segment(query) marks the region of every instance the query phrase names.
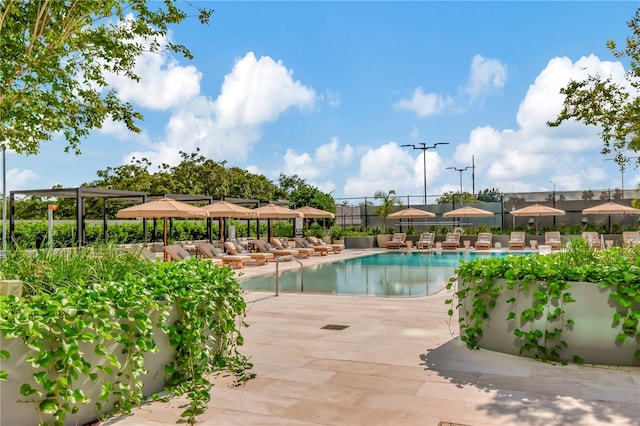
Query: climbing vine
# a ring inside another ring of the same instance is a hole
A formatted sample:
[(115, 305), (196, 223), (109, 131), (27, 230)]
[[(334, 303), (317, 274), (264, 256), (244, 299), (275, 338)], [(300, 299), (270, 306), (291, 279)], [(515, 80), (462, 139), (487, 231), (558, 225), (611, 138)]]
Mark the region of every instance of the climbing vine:
[(506, 319), (519, 345), (520, 354), (552, 362), (583, 362), (583, 358), (575, 354), (571, 360), (562, 359), (560, 351), (568, 346), (562, 332), (575, 326), (574, 319), (566, 317), (565, 305), (576, 302), (571, 293), (572, 281), (591, 282), (610, 290), (610, 301), (617, 309), (612, 319), (612, 326), (618, 328), (617, 342), (621, 344), (628, 339), (634, 340), (639, 349), (635, 351), (635, 358), (640, 361), (640, 247), (619, 247), (597, 251), (590, 248), (580, 240), (574, 240), (567, 251), (544, 256), (526, 256), (490, 257), (462, 262), (447, 286), (448, 290), (455, 287), (454, 297), (445, 301), (450, 307), (447, 313), (453, 318), (455, 308), (459, 313), (460, 338), (471, 349), (478, 349), (488, 320), (495, 310), (499, 298), (503, 298), (509, 307)]
[[(208, 376), (228, 370), (241, 382), (251, 377), (249, 360), (237, 350), (243, 343), (241, 329), (244, 325), (245, 305), (240, 286), (230, 268), (215, 266), (209, 262), (193, 259), (184, 262), (128, 263), (129, 267), (140, 266), (128, 272), (111, 271), (118, 279), (86, 277), (60, 285), (36, 281), (30, 276), (29, 293), (22, 297), (0, 296), (0, 337), (5, 343), (0, 352), (3, 367), (19, 354), (26, 353), (25, 361), (32, 369), (32, 377), (20, 386), (20, 395), (1, 395), (32, 404), (42, 424), (63, 424), (69, 415), (76, 415), (82, 406), (91, 405), (95, 408), (96, 417), (129, 411), (146, 400), (150, 393), (143, 388), (143, 379), (149, 372), (146, 365), (147, 355), (158, 351), (158, 339), (166, 339), (176, 352), (175, 359), (164, 367), (168, 395), (186, 395), (190, 401), (182, 414), (188, 424), (195, 423), (196, 417), (206, 409), (211, 385)], [(49, 276), (59, 276), (51, 271), (72, 264), (72, 260), (65, 262), (51, 254), (40, 259), (50, 264), (29, 270), (48, 271)], [(0, 368), (0, 380), (16, 380), (11, 374), (11, 369)], [(88, 393), (89, 388), (97, 388), (98, 392)], [(64, 254), (71, 260), (75, 255)]]

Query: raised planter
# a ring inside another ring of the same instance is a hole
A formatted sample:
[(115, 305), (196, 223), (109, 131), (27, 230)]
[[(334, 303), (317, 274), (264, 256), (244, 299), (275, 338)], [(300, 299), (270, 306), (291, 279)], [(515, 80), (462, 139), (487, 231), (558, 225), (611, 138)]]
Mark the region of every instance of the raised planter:
[(13, 295), (17, 297), (21, 297), (22, 293), (22, 289), (23, 283), (21, 280), (0, 280), (0, 295), (9, 296)]
[(375, 236), (345, 236), (344, 239), (345, 249), (352, 249), (373, 248), (375, 241)]
[[(20, 338), (7, 339), (0, 335), (0, 347), (11, 354), (9, 359), (0, 359), (0, 369), (8, 372), (7, 380), (1, 383), (0, 425), (36, 425), (42, 422), (54, 424), (53, 416), (45, 414), (40, 418), (36, 404), (40, 404), (45, 398), (34, 395), (26, 397), (21, 395), (20, 389), (25, 383), (37, 388), (33, 375), (37, 372), (27, 359), (34, 352), (28, 350)], [(78, 414), (67, 414), (64, 425), (81, 425), (90, 423), (101, 415), (112, 411), (115, 398), (105, 401), (98, 401), (103, 382), (114, 383), (122, 378), (99, 371), (94, 367), (91, 372), (99, 375), (95, 381), (81, 373), (74, 384), (74, 388), (80, 389), (92, 401), (88, 404), (78, 404)], [(149, 372), (141, 377), (144, 395), (149, 396), (163, 390), (165, 386), (165, 376), (164, 367), (175, 359), (176, 351), (170, 344), (168, 336), (154, 325), (153, 339), (159, 351), (145, 353), (145, 367)], [(105, 344), (107, 353), (116, 355), (120, 362), (124, 361), (122, 353), (122, 345), (112, 340), (104, 341), (97, 342), (80, 342), (80, 349), (85, 360), (93, 366), (98, 365), (101, 359), (93, 351), (98, 343)], [(176, 321), (178, 315), (177, 309), (173, 308), (167, 321), (170, 324)], [(96, 407), (97, 401), (102, 404), (101, 410)]]
[[(618, 310), (609, 301), (611, 289), (602, 289), (596, 283), (580, 282), (568, 282), (572, 287), (568, 290), (575, 301), (562, 305), (565, 311), (560, 321), (564, 325), (561, 338), (568, 346), (558, 351), (561, 359), (570, 360), (577, 355), (586, 363), (592, 364), (638, 366), (640, 362), (636, 359), (635, 352), (639, 349), (636, 340), (628, 337), (622, 344), (616, 340), (616, 336), (621, 332), (620, 328), (612, 326), (614, 315)], [(488, 318), (482, 320), (482, 335), (479, 340), (479, 347), (508, 354), (528, 356), (520, 353), (521, 340), (514, 335), (514, 329), (519, 328), (525, 332), (533, 328), (540, 330), (551, 330), (559, 326), (557, 322), (547, 323), (545, 310), (531, 323), (522, 326), (518, 319), (523, 310), (531, 308), (534, 303), (533, 295), (538, 289), (538, 285), (533, 285), (526, 291), (504, 289), (498, 296), (494, 307), (487, 307)], [(460, 321), (468, 321), (468, 313), (473, 309), (471, 298), (466, 298), (464, 303), (459, 309)], [(508, 314), (516, 310), (516, 319), (508, 320)], [(496, 285), (505, 284), (505, 279), (496, 279)], [(574, 326), (567, 326), (567, 320), (573, 320)], [(506, 301), (515, 297), (516, 305)], [(458, 290), (462, 284), (458, 278)]]
[(377, 246), (381, 248), (386, 248), (386, 243), (387, 243), (392, 240), (393, 235), (391, 234), (378, 234), (376, 237)]

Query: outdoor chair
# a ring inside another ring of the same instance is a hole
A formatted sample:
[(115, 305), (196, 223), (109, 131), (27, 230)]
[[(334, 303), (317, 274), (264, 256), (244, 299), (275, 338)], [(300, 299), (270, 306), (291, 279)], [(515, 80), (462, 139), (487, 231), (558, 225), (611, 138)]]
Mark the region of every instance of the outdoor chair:
[(492, 247), (492, 233), (486, 232), (484, 233), (478, 233), (477, 240), (475, 244), (475, 248), (478, 250), (487, 249), (491, 249)]
[(253, 253), (247, 250), (242, 249), (238, 249), (238, 245), (231, 241), (228, 241), (223, 244), (228, 254), (238, 256), (242, 255), (250, 257), (254, 262), (256, 266), (266, 264), (271, 260), (275, 259), (274, 255), (270, 253)]
[(405, 247), (407, 247), (406, 240), (406, 233), (400, 232), (402, 233), (394, 233), (391, 240), (386, 243), (386, 248), (389, 249), (399, 249)]
[(515, 231), (517, 232), (511, 232), (510, 238), (508, 242), (508, 247), (510, 250), (517, 249), (524, 249), (526, 244), (525, 240), (525, 236), (526, 236), (525, 232)]
[(293, 256), (292, 252), (288, 250), (279, 250), (271, 246), (270, 244), (263, 240), (256, 239), (252, 241), (253, 246), (260, 252), (265, 253), (269, 253), (273, 254), (276, 260), (291, 260), (291, 256)]
[(305, 239), (301, 237), (294, 237), (294, 241), (296, 244), (296, 246), (304, 247), (309, 249), (313, 249), (315, 253), (321, 256), (326, 256), (331, 248), (327, 246), (315, 246)]
[(196, 250), (207, 259), (221, 260), (223, 264), (227, 265), (235, 269), (245, 268), (244, 267), (248, 261), (252, 260), (251, 257), (243, 255), (229, 255), (225, 253), (210, 243), (198, 243), (196, 246)]
[(559, 250), (561, 241), (560, 232), (552, 231), (548, 232), (545, 232), (545, 241), (544, 245), (550, 246), (552, 250)]
[(582, 238), (586, 241), (588, 246), (595, 249), (602, 249), (602, 242), (601, 240), (598, 232), (588, 232), (584, 231), (586, 232), (582, 232)]
[(442, 249), (447, 250), (454, 250), (459, 248), (460, 233), (458, 232), (453, 232), (451, 233), (447, 233), (444, 241), (443, 241), (441, 245)]
[(324, 241), (313, 236), (309, 236), (308, 235), (307, 240), (315, 246), (325, 246), (329, 247), (333, 249), (333, 253), (336, 254), (345, 249), (345, 248), (344, 244), (338, 244), (334, 243), (330, 244), (326, 244)]
[(434, 248), (435, 242), (435, 233), (425, 232), (421, 234), (416, 244), (416, 247), (420, 250), (425, 250), (423, 249), (429, 250), (433, 248)]

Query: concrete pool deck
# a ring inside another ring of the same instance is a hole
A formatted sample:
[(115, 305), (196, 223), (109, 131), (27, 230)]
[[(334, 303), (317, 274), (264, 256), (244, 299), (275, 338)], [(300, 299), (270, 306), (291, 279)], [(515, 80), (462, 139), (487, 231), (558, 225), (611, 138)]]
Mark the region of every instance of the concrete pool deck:
[[(469, 351), (457, 337), (457, 319), (450, 325), (444, 300), (451, 297), (451, 292), (444, 291), (433, 296), (404, 298), (283, 293), (276, 297), (271, 293), (258, 292), (246, 293), (248, 328), (242, 330), (245, 343), (240, 352), (251, 357), (255, 378), (238, 387), (229, 386), (230, 378), (215, 378), (208, 410), (197, 419), (200, 425), (503, 425), (637, 425), (640, 418), (640, 367), (577, 365), (559, 366), (485, 350)], [(175, 398), (169, 401), (145, 404), (128, 415), (106, 420), (100, 424), (148, 426), (180, 423), (186, 398)], [(301, 260), (305, 266), (368, 254), (373, 250), (350, 250), (338, 254)], [(273, 264), (241, 269), (242, 279), (276, 270)], [(281, 270), (300, 267), (295, 261), (280, 264)], [(341, 330), (322, 328), (328, 325), (348, 326)]]

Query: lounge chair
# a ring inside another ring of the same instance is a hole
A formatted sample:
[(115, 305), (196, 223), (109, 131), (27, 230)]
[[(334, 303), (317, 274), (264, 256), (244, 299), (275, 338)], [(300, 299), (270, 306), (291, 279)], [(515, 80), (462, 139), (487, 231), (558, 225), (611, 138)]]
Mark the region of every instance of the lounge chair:
[(257, 239), (252, 241), (253, 246), (260, 252), (265, 253), (270, 253), (274, 255), (276, 260), (290, 260), (294, 253), (289, 250), (279, 250), (275, 248), (265, 241)]
[(333, 249), (333, 253), (336, 254), (340, 252), (345, 249), (345, 248), (344, 244), (338, 244), (334, 243), (330, 244), (325, 243), (324, 241), (313, 236), (309, 236), (308, 235), (307, 240), (315, 246), (325, 246), (329, 247)]
[[(172, 245), (168, 245), (166, 248), (166, 253), (169, 260), (184, 260), (189, 259), (192, 257), (190, 253), (181, 246), (176, 244)], [(223, 262), (218, 259), (211, 260), (216, 264), (222, 264)]]
[(200, 243), (196, 245), (196, 250), (204, 257), (208, 259), (220, 259), (223, 264), (231, 266), (233, 269), (237, 269), (244, 268), (247, 262), (252, 260), (251, 256), (241, 255), (230, 255), (225, 253), (210, 243)]
[(595, 249), (602, 249), (602, 243), (598, 232), (582, 232), (582, 238), (586, 241), (588, 246)]
[(165, 250), (167, 256), (169, 260), (185, 260), (191, 258), (191, 256), (182, 246), (175, 244), (171, 245), (167, 245)]
[(552, 250), (559, 250), (561, 241), (560, 232), (552, 231), (548, 232), (545, 232), (545, 241), (544, 245), (550, 246)]
[(486, 232), (482, 233), (478, 233), (477, 240), (475, 244), (475, 248), (478, 250), (485, 249), (491, 249), (492, 247), (492, 233)]
[(623, 245), (631, 247), (636, 245), (640, 245), (640, 231), (624, 231), (622, 235), (623, 237)]
[(269, 244), (277, 250), (289, 251), (291, 255), (300, 258), (306, 258), (310, 255), (306, 251), (302, 252), (296, 248), (286, 247), (284, 245), (278, 238), (272, 237)]
[(420, 250), (425, 250), (423, 249), (429, 250), (435, 247), (435, 233), (424, 232), (423, 234), (422, 232), (416, 244), (416, 247)]
[(442, 243), (442, 249), (447, 250), (454, 250), (459, 248), (460, 233), (456, 232), (451, 232), (453, 233), (447, 233), (445, 239)]
[(275, 259), (274, 255), (270, 253), (253, 253), (249, 251), (244, 249), (240, 245), (240, 249), (235, 243), (231, 241), (224, 242), (224, 247), (228, 254), (236, 256), (244, 255), (245, 256), (249, 256), (254, 262), (256, 266), (266, 264), (271, 260)]
[(327, 246), (315, 246), (305, 239), (301, 237), (296, 237), (295, 236), (294, 241), (296, 244), (296, 246), (303, 247), (314, 250), (315, 253), (320, 255), (321, 256), (326, 256), (331, 248)]
[(519, 232), (511, 232), (510, 238), (508, 243), (508, 247), (510, 250), (517, 249), (524, 249), (526, 244), (525, 239), (526, 235), (525, 232), (521, 232), (517, 231)]
[(386, 248), (391, 249), (399, 249), (405, 247), (407, 247), (406, 242), (406, 233), (401, 232), (399, 233), (394, 233), (391, 240), (386, 243)]
[(305, 258), (315, 254), (317, 252), (312, 248), (307, 247), (303, 246), (298, 246), (295, 242), (295, 241), (290, 244), (287, 240), (281, 239), (280, 241), (282, 245), (285, 250), (296, 250), (300, 252), (301, 257)]

